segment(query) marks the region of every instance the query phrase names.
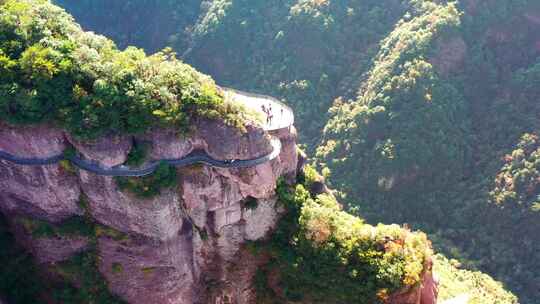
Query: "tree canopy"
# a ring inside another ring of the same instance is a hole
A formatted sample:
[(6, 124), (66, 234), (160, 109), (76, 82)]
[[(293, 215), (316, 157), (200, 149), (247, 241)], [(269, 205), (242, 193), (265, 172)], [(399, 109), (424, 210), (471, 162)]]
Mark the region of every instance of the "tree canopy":
[(141, 132), (155, 125), (174, 126), (180, 130), (188, 127), (194, 117), (221, 119), (236, 126), (242, 126), (243, 120), (241, 109), (226, 104), (219, 90), (211, 79), (178, 60), (170, 49), (148, 56), (140, 49), (129, 47), (123, 51), (118, 50), (113, 42), (103, 37), (83, 31), (64, 10), (45, 1), (33, 0), (7, 0), (0, 6), (0, 119), (14, 124), (37, 123), (51, 121), (62, 126), (75, 135), (82, 138), (93, 138), (109, 132), (134, 134)]

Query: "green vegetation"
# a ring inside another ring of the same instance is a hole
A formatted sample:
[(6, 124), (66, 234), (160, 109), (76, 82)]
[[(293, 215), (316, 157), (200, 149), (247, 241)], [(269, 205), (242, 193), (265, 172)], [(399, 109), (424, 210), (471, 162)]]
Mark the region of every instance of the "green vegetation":
[(186, 48), (189, 39), (187, 31), (191, 24), (195, 22), (200, 12), (201, 0), (187, 0), (179, 1), (171, 0), (119, 1), (97, 0), (54, 0), (53, 2), (66, 9), (85, 28), (89, 28), (96, 32), (111, 38), (122, 48), (132, 45), (142, 47), (149, 52), (154, 52), (167, 46), (174, 46), (180, 50)]
[(77, 169), (69, 160), (65, 159), (63, 161), (62, 159), (59, 163), (60, 168), (66, 172), (71, 174), (75, 174), (77, 173)]
[[(527, 184), (530, 192), (515, 192), (528, 197), (522, 206), (517, 202), (495, 205), (491, 192), (497, 191), (497, 178), (505, 165), (504, 156), (511, 153), (522, 134), (538, 134), (539, 60), (538, 37), (534, 30), (540, 6), (533, 1), (441, 1), (380, 1), (358, 0), (314, 1), (232, 1), (214, 1), (201, 15), (193, 31), (193, 48), (186, 59), (196, 67), (211, 74), (221, 83), (249, 90), (259, 91), (285, 98), (294, 108), (302, 141), (312, 153), (318, 145), (315, 162), (348, 208), (356, 208), (369, 223), (388, 222), (406, 223), (431, 234), (437, 249), (461, 261), (465, 267), (488, 272), (517, 292), (522, 303), (534, 303), (538, 297), (539, 265), (538, 213), (525, 212), (516, 205), (531, 209), (540, 189), (532, 190), (533, 182)], [(535, 170), (529, 167), (525, 171), (511, 176), (533, 178)], [(528, 156), (522, 166), (530, 166), (535, 158)], [(324, 140), (320, 143), (320, 131), (324, 126)], [(501, 193), (512, 194), (506, 186)]]
[(36, 238), (47, 238), (69, 236), (92, 236), (94, 232), (93, 223), (87, 217), (73, 217), (68, 219), (57, 225), (52, 224), (48, 222), (40, 220), (22, 217), (15, 219), (25, 228), (26, 232)]
[(66, 289), (56, 295), (58, 303), (66, 304), (73, 303), (89, 303), (120, 304), (125, 302), (111, 295), (108, 289), (106, 282), (98, 270), (97, 265), (98, 259), (97, 254), (94, 250), (90, 250), (72, 257), (68, 260), (57, 265), (54, 269), (57, 275), (69, 282), (77, 282), (78, 288)]
[[(420, 281), (426, 261), (430, 254), (430, 247), (425, 235), (421, 233), (413, 233), (396, 225), (387, 226), (383, 225), (373, 226), (366, 224), (359, 218), (343, 212), (335, 198), (328, 194), (321, 194), (314, 197), (305, 187), (311, 182), (308, 177), (304, 183), (291, 188), (282, 182), (278, 188), (280, 203), (287, 209), (287, 214), (280, 220), (277, 230), (270, 241), (256, 246), (257, 251), (268, 252), (272, 259), (267, 267), (277, 269), (281, 277), (281, 284), (288, 300), (297, 301), (304, 299), (325, 303), (353, 303), (383, 301), (386, 296), (407, 286), (413, 286)], [(256, 286), (264, 283), (263, 277), (259, 277), (255, 281)]]
[(10, 0), (2, 3), (0, 9), (0, 119), (15, 124), (54, 121), (76, 136), (85, 139), (94, 138), (109, 132), (116, 132), (132, 134), (142, 132), (155, 125), (175, 126), (179, 131), (188, 129), (194, 117), (221, 119), (239, 128), (243, 127), (244, 118), (238, 108), (224, 102), (220, 92), (212, 80), (177, 60), (172, 50), (166, 50), (147, 57), (142, 50), (130, 47), (120, 52), (111, 41), (103, 37), (84, 32), (64, 11), (46, 1), (32, 0)]
[(469, 300), (468, 304), (514, 304), (518, 303), (517, 298), (509, 292), (505, 291), (502, 285), (484, 273), (459, 269), (459, 262), (455, 260), (449, 260), (441, 255), (435, 255), (433, 268), (439, 279), (440, 284), (439, 289), (439, 299), (443, 301), (464, 295), (468, 296)]
[(140, 198), (150, 198), (160, 194), (163, 189), (171, 188), (177, 186), (177, 170), (175, 167), (171, 166), (164, 162), (162, 162), (154, 173), (150, 175), (142, 177), (114, 177), (119, 188), (123, 191), (128, 191)]
[(155, 270), (155, 268), (153, 267), (144, 267), (146, 268), (142, 268), (141, 270), (145, 276), (149, 276), (153, 274)]
[(141, 142), (135, 142), (127, 157), (125, 164), (129, 166), (134, 166), (136, 167), (142, 165), (146, 159), (150, 145), (149, 143)]
[(37, 266), (31, 256), (16, 244), (13, 236), (8, 230), (7, 224), (1, 213), (0, 215), (0, 260), (3, 261), (0, 265), (0, 294), (4, 295), (9, 303), (28, 304), (34, 304), (41, 294), (47, 289), (42, 283), (44, 281), (40, 278)]
[[(375, 61), (374, 66), (360, 92), (359, 99), (352, 103), (338, 103), (330, 111), (334, 115), (325, 128), (324, 143), (318, 149), (317, 157), (325, 162), (320, 165), (329, 168), (331, 182), (342, 191), (367, 199), (370, 193), (377, 194), (381, 192), (406, 192), (411, 183), (425, 188), (446, 185), (462, 168), (466, 151), (466, 132), (469, 124), (465, 115), (463, 98), (456, 88), (438, 75), (434, 66), (427, 61), (436, 40), (444, 39), (459, 26), (459, 12), (453, 4), (446, 6), (432, 5), (424, 14), (403, 23), (382, 42), (381, 50)], [(356, 170), (346, 170), (352, 167)]]
[[(65, 261), (50, 265), (46, 270), (55, 273), (54, 280), (47, 279), (47, 275), (40, 273), (44, 267), (38, 267), (32, 257), (16, 244), (14, 238), (9, 232), (6, 221), (0, 213), (0, 260), (5, 261), (0, 267), (0, 294), (5, 295), (9, 303), (32, 304), (41, 301), (54, 304), (121, 304), (125, 302), (110, 294), (105, 280), (98, 270), (97, 238), (104, 236), (109, 237), (115, 240), (125, 242), (129, 240), (128, 236), (118, 231), (94, 222), (88, 212), (82, 217), (74, 217), (66, 220), (59, 224), (52, 224), (44, 221), (22, 217), (15, 218), (15, 222), (22, 225), (31, 236), (37, 238), (70, 237), (77, 236), (89, 238), (89, 247), (86, 251), (76, 255)], [(87, 210), (87, 199), (81, 195), (80, 204), (86, 212)], [(113, 264), (114, 273), (121, 271), (121, 266)]]
[(245, 200), (241, 202), (242, 206), (242, 208), (249, 210), (256, 210), (259, 204), (256, 198), (250, 197), (249, 197), (245, 199)]
[(121, 274), (123, 272), (123, 268), (122, 264), (116, 262), (112, 264), (112, 273), (117, 274)]
[(493, 202), (500, 205), (514, 204), (509, 208), (518, 206), (531, 211), (540, 211), (540, 199), (539, 195), (540, 189), (540, 141), (537, 135), (527, 133), (523, 135), (515, 150), (504, 158), (506, 163), (497, 175), (494, 190), (490, 193)]
[(193, 27), (191, 50), (185, 59), (202, 71), (211, 74), (220, 83), (250, 91), (258, 91), (285, 99), (294, 108), (302, 141), (312, 150), (317, 143), (326, 120), (326, 113), (334, 98), (343, 94), (350, 95), (356, 92), (357, 79), (370, 67), (370, 58), (377, 50), (377, 45), (411, 5), (405, 1), (394, 1), (390, 3), (374, 0), (304, 1), (295, 0), (277, 1), (253, 0), (216, 0), (211, 2)]
[[(398, 1), (362, 0), (251, 0), (161, 1), (159, 6), (152, 1), (93, 1), (57, 0), (86, 21), (85, 25), (97, 31), (110, 33), (123, 46), (133, 42), (152, 51), (159, 47), (175, 44), (179, 54), (189, 49), (185, 59), (199, 69), (213, 75), (221, 83), (246, 90), (257, 91), (286, 99), (294, 108), (302, 141), (310, 152), (317, 151), (316, 163), (349, 208), (355, 208), (370, 223), (386, 222), (405, 223), (429, 233), (437, 250), (459, 260), (464, 268), (485, 271), (504, 282), (519, 295), (521, 304), (535, 303), (539, 297), (540, 246), (537, 204), (540, 193), (537, 183), (536, 153), (535, 135), (539, 133), (540, 61), (537, 27), (540, 5), (533, 0), (449, 1), (410, 0)], [(139, 132), (151, 124), (169, 123), (163, 113), (139, 104), (138, 95), (122, 96), (129, 91), (122, 84), (156, 83), (131, 68), (140, 62), (173, 61), (170, 51), (158, 54), (161, 59), (143, 56), (140, 50), (117, 51), (110, 41), (81, 32), (78, 27), (56, 26), (66, 14), (53, 10), (55, 17), (47, 19), (50, 9), (45, 9), (37, 18), (52, 20), (30, 28), (26, 18), (19, 29), (14, 26), (14, 10), (36, 13), (45, 2), (30, 9), (15, 8), (14, 1), (1, 1), (0, 41), (13, 41), (0, 47), (0, 118), (11, 122), (54, 120), (81, 137), (90, 137), (115, 129), (124, 132)], [(444, 278), (458, 280), (453, 286), (443, 285), (443, 298), (465, 289), (484, 290), (489, 295), (479, 303), (513, 302), (499, 288), (477, 276), (457, 272), (445, 261), (438, 261)], [(185, 128), (195, 114), (182, 107), (180, 120), (172, 119), (179, 130)], [(242, 111), (217, 110), (223, 119), (234, 125)], [(320, 211), (321, 198), (310, 196), (306, 209)], [(215, 100), (218, 108), (223, 102), (211, 83), (208, 100)], [(268, 265), (257, 278), (257, 285), (267, 286), (263, 275), (278, 266)], [(178, 35), (171, 35), (164, 19), (175, 20)], [(321, 212), (333, 219), (342, 217), (330, 206)], [(299, 195), (311, 189), (308, 177), (302, 191), (293, 188), (286, 191)], [(117, 17), (127, 6), (135, 19)], [(159, 24), (163, 31), (147, 38), (154, 24)], [(304, 288), (293, 282), (289, 295), (293, 296)], [(160, 11), (155, 18), (141, 18), (154, 10)], [(195, 72), (185, 79), (206, 80)], [(122, 108), (125, 99), (136, 107)], [(118, 100), (109, 100), (116, 92), (122, 97)], [(4, 115), (24, 110), (24, 115)], [(293, 246), (291, 257), (301, 251)], [(296, 226), (303, 207), (298, 207)], [(133, 78), (133, 83), (125, 80), (122, 75)], [(324, 128), (324, 140), (320, 142), (320, 133)], [(211, 105), (208, 117), (214, 117)], [(300, 282), (312, 282), (301, 276)], [(320, 253), (307, 251), (311, 257)], [(17, 1), (21, 7), (28, 1)], [(168, 109), (169, 103), (158, 107)], [(40, 31), (45, 27), (55, 31)], [(21, 54), (12, 55), (17, 48)]]
[[(0, 260), (4, 261), (0, 264), (0, 292), (9, 303), (26, 304), (31, 304), (44, 302), (57, 304), (93, 304), (97, 303), (110, 304), (119, 304), (124, 303), (110, 294), (105, 281), (97, 269), (97, 258), (94, 248), (75, 256), (69, 260), (58, 264), (48, 270), (56, 272), (63, 280), (51, 280), (40, 273), (40, 269), (31, 256), (16, 244), (13, 236), (9, 233), (5, 219), (0, 215)], [(87, 233), (95, 227), (90, 223), (85, 226), (79, 224), (83, 222), (79, 219), (69, 220), (58, 227), (54, 227), (50, 224), (33, 220), (23, 219), (23, 225), (29, 225), (33, 233), (37, 233), (37, 237), (51, 237), (64, 234), (75, 235), (78, 230), (84, 236), (91, 236), (91, 246), (95, 246), (95, 241), (93, 236)]]
[(129, 235), (114, 229), (110, 227), (98, 224), (96, 224), (95, 227), (95, 232), (94, 237), (96, 238), (103, 237), (107, 237), (119, 242), (123, 242), (126, 243), (130, 241), (130, 239)]

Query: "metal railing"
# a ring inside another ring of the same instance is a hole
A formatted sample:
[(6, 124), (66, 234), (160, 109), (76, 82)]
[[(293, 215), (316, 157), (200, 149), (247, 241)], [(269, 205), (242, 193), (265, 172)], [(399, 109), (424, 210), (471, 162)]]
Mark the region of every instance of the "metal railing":
[(122, 165), (109, 168), (104, 168), (97, 163), (92, 161), (83, 159), (78, 156), (71, 156), (67, 157), (63, 154), (43, 159), (37, 158), (23, 158), (15, 156), (6, 152), (0, 151), (0, 160), (4, 160), (19, 165), (39, 166), (56, 164), (63, 160), (69, 160), (75, 166), (83, 170), (91, 172), (98, 175), (109, 176), (132, 177), (140, 177), (149, 175), (155, 172), (161, 163), (165, 163), (172, 166), (183, 167), (200, 163), (219, 168), (243, 168), (256, 166), (275, 159), (281, 153), (281, 143), (279, 139), (274, 138), (271, 140), (272, 150), (269, 154), (257, 158), (244, 160), (237, 159), (225, 160), (217, 160), (202, 152), (194, 152), (180, 159), (165, 159), (153, 161), (141, 168), (132, 168)]

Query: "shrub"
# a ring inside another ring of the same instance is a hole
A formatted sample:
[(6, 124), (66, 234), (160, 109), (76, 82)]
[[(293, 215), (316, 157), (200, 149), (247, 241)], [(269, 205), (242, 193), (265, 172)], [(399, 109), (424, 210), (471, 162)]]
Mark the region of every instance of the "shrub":
[[(279, 201), (287, 209), (287, 214), (281, 219), (277, 230), (268, 243), (258, 245), (271, 254), (272, 260), (268, 267), (277, 267), (281, 275), (282, 285), (289, 300), (296, 301), (303, 299), (333, 303), (350, 303), (367, 302), (372, 303), (380, 300), (377, 295), (386, 294), (420, 282), (426, 259), (430, 254), (430, 246), (425, 235), (421, 233), (413, 233), (396, 225), (388, 226), (381, 225), (374, 227), (364, 223), (360, 218), (345, 213), (332, 195), (324, 194), (314, 197), (306, 190), (305, 185), (299, 184), (292, 188), (281, 182), (278, 188)], [(309, 167), (307, 176), (315, 175), (310, 173), (313, 169)]]
[(123, 268), (122, 264), (115, 262), (116, 263), (112, 263), (112, 269), (111, 269), (113, 274), (121, 274), (123, 272)]
[(99, 272), (98, 267), (98, 260), (97, 253), (93, 250), (91, 250), (77, 255), (64, 262), (59, 263), (55, 269), (56, 273), (69, 282), (73, 284), (77, 283), (77, 289), (71, 288), (67, 288), (61, 291), (55, 293), (56, 300), (63, 304), (78, 303), (93, 303), (116, 304), (126, 303), (110, 293), (106, 281)]
[(143, 177), (116, 177), (115, 179), (119, 188), (123, 191), (128, 191), (140, 198), (150, 198), (160, 194), (161, 190), (174, 187), (177, 183), (177, 172), (175, 167), (171, 166), (164, 162), (162, 162), (154, 173), (151, 175)]
[(76, 216), (68, 219), (59, 224), (52, 224), (46, 221), (28, 218), (18, 218), (17, 220), (22, 224), (26, 231), (36, 238), (47, 238), (67, 236), (92, 236), (94, 232), (93, 227), (93, 223), (83, 217)]
[[(93, 250), (76, 255), (67, 261), (58, 263), (51, 271), (55, 271), (65, 281), (61, 282), (48, 280), (42, 276), (34, 259), (17, 245), (12, 235), (8, 232), (6, 222), (0, 213), (0, 260), (4, 261), (0, 265), (0, 293), (11, 303), (30, 304), (34, 303), (49, 302), (52, 296), (53, 303), (73, 304), (88, 303), (118, 304), (125, 303), (109, 293), (106, 283), (97, 268), (97, 256)], [(39, 229), (48, 233), (56, 233), (54, 228)]]
[(469, 299), (468, 303), (473, 304), (514, 304), (518, 303), (518, 299), (514, 295), (503, 288), (502, 284), (494, 280), (487, 275), (480, 272), (460, 269), (455, 260), (450, 260), (439, 254), (434, 256), (434, 264), (433, 269), (439, 278), (439, 301), (445, 301), (459, 296), (468, 295)]
[(242, 201), (242, 208), (249, 210), (256, 210), (259, 204), (256, 198), (252, 197), (249, 197)]
[(126, 165), (131, 166), (139, 166), (143, 164), (147, 156), (150, 147), (149, 143), (141, 142), (135, 142), (132, 148), (128, 154), (126, 162)]
[(505, 164), (497, 175), (495, 181), (495, 185), (493, 189), (490, 193), (490, 198), (493, 203), (511, 208), (523, 208), (532, 211), (540, 211), (540, 141), (538, 135), (527, 133), (522, 136), (515, 150), (504, 157)]
[(148, 57), (142, 50), (130, 47), (121, 52), (110, 40), (83, 31), (66, 12), (46, 1), (30, 0), (8, 0), (0, 4), (0, 111), (0, 119), (15, 124), (28, 124), (52, 121), (59, 123), (79, 139), (90, 139), (112, 132), (131, 134), (143, 132), (153, 126), (173, 126), (180, 132), (189, 128), (192, 120), (196, 117), (219, 119), (242, 129), (245, 117), (240, 107), (234, 107), (224, 102), (222, 94), (211, 79), (176, 59), (176, 55), (169, 48)]

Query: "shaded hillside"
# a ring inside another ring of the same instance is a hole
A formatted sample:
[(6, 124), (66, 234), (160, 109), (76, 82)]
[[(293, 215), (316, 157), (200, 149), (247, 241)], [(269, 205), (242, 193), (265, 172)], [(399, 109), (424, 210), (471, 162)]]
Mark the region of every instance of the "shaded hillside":
[(315, 1), (289, 1), (239, 0), (235, 1), (214, 1), (207, 11), (201, 15), (193, 31), (193, 44), (185, 59), (203, 71), (214, 76), (219, 83), (260, 91), (284, 98), (295, 108), (302, 141), (313, 148), (326, 121), (326, 112), (335, 97), (345, 94), (354, 94), (359, 83), (359, 76), (368, 69), (371, 56), (377, 52), (378, 44), (411, 5), (405, 1), (393, 0), (382, 2), (377, 0)]
[(326, 126), (323, 143), (318, 150), (318, 157), (334, 185), (351, 199), (362, 199), (361, 211), (372, 221), (407, 222), (436, 234), (439, 246), (446, 252), (465, 259), (469, 266), (483, 269), (508, 283), (520, 295), (523, 303), (534, 303), (540, 292), (539, 240), (535, 232), (540, 228), (535, 206), (540, 189), (537, 184), (536, 139), (534, 134), (538, 132), (538, 112), (537, 65), (540, 54), (537, 16), (540, 12), (532, 1), (511, 5), (504, 1), (465, 1), (459, 6), (462, 16), (454, 14), (453, 22), (443, 24), (442, 30), (429, 25), (441, 21), (439, 12), (445, 8), (430, 9), (422, 16), (400, 24), (385, 41), (366, 82), (362, 85), (357, 99), (349, 104), (336, 104), (332, 109), (333, 117)]
[[(214, 75), (220, 82), (265, 91), (285, 98), (295, 108), (301, 128), (302, 140), (310, 148), (320, 140), (320, 129), (326, 124), (323, 143), (318, 148), (317, 161), (330, 182), (351, 202), (360, 201), (360, 211), (372, 221), (406, 222), (427, 229), (437, 236), (437, 244), (447, 252), (466, 260), (466, 265), (488, 270), (520, 292), (527, 303), (540, 291), (538, 283), (537, 243), (533, 231), (538, 229), (534, 213), (506, 203), (504, 211), (492, 205), (490, 193), (497, 190), (515, 192), (500, 184), (502, 171), (517, 170), (504, 167), (504, 155), (512, 153), (524, 133), (538, 133), (538, 121), (536, 64), (539, 52), (537, 27), (540, 19), (533, 1), (461, 1), (455, 6), (422, 1), (289, 1), (279, 3), (266, 1), (214, 1), (209, 10), (200, 17), (193, 33), (193, 52), (186, 57), (191, 63)], [(534, 182), (524, 182), (529, 203), (539, 192)], [(527, 169), (532, 173), (522, 174), (511, 173), (511, 178), (534, 179), (536, 169)], [(332, 118), (326, 123), (326, 109)], [(530, 160), (521, 166), (535, 166)]]
[(111, 38), (118, 44), (121, 49), (131, 45), (135, 45), (153, 53), (167, 46), (174, 46), (179, 50), (186, 47), (189, 39), (186, 31), (198, 18), (202, 0), (185, 0), (179, 1), (169, 0), (165, 1), (157, 0), (114, 1), (100, 0), (54, 0), (53, 2), (63, 7), (76, 18), (81, 25), (87, 30), (91, 30)]

